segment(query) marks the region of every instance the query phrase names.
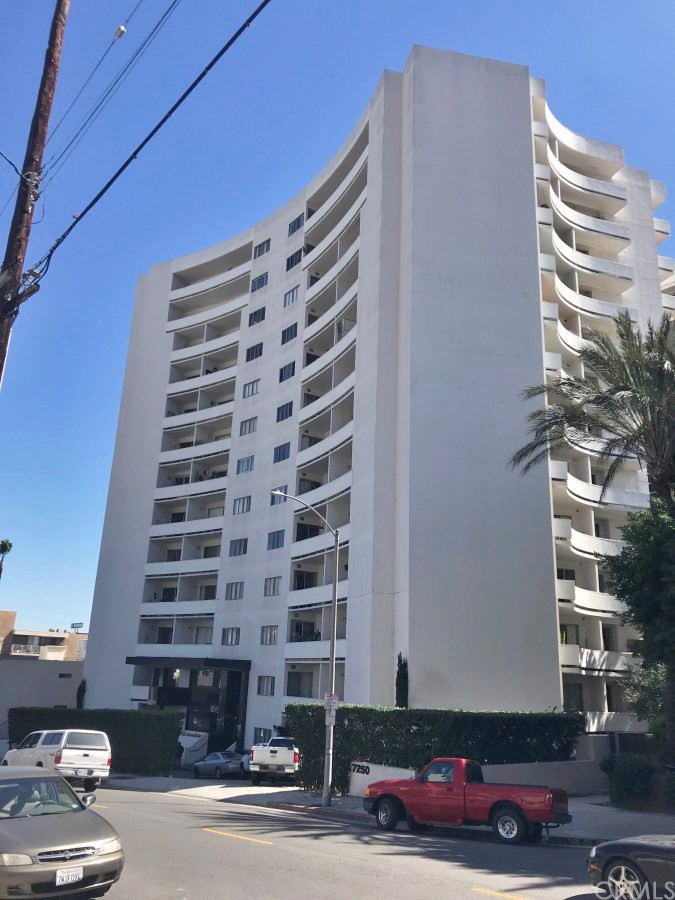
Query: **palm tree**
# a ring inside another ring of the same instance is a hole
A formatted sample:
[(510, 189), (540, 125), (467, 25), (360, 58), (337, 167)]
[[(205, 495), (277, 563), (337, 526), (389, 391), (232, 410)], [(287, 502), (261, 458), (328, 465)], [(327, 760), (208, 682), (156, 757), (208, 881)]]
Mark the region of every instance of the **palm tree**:
[(2, 539), (0, 542), (0, 579), (2, 575), (3, 567), (4, 560), (7, 554), (11, 551), (13, 544), (7, 539)]
[(627, 311), (621, 311), (614, 319), (616, 342), (603, 332), (593, 329), (584, 331), (585, 343), (578, 353), (586, 374), (582, 377), (561, 376), (548, 383), (525, 388), (522, 395), (524, 400), (546, 395), (549, 404), (528, 414), (530, 440), (510, 458), (510, 465), (525, 473), (550, 456), (556, 456), (573, 445), (582, 446), (592, 441), (602, 459), (610, 463), (604, 480), (601, 498), (628, 459), (636, 458), (647, 471), (650, 494), (662, 499), (672, 511), (675, 505), (671, 490), (675, 482), (675, 330), (666, 314), (658, 325), (649, 324), (644, 335), (633, 325)]

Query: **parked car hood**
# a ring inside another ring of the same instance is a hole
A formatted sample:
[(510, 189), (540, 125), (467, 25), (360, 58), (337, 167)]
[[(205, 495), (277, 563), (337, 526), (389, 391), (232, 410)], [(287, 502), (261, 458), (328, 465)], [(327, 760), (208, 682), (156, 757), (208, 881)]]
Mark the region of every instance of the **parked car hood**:
[(675, 837), (672, 834), (668, 835), (643, 835), (618, 839), (613, 841), (603, 843), (598, 845), (598, 850), (608, 852), (614, 852), (618, 849), (622, 848), (627, 851), (632, 847), (644, 845), (656, 845), (673, 847), (675, 844)]
[(118, 836), (114, 828), (103, 818), (91, 810), (81, 810), (73, 813), (49, 814), (17, 818), (0, 819), (0, 846), (5, 853), (22, 853), (32, 855), (48, 850), (63, 849), (88, 845), (113, 839)]

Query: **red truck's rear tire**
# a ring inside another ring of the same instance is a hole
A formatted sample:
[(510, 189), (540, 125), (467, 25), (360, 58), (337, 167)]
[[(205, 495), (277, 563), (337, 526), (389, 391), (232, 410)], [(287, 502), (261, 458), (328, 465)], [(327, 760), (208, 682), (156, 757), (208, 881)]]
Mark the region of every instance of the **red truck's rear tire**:
[(521, 812), (513, 807), (507, 806), (503, 806), (496, 809), (492, 818), (492, 826), (494, 834), (504, 843), (513, 844), (520, 844), (525, 840), (528, 834), (528, 825), (527, 821)]
[(383, 797), (377, 804), (375, 815), (377, 826), (380, 830), (390, 831), (394, 830), (397, 826), (400, 817), (401, 811), (399, 802), (391, 797)]

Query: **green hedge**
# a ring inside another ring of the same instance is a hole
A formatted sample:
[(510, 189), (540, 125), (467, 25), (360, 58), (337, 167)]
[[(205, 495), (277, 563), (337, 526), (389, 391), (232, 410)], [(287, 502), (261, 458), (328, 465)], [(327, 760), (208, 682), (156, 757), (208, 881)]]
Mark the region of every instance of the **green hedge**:
[[(573, 758), (576, 741), (585, 729), (582, 714), (471, 712), (430, 709), (407, 709), (351, 705), (345, 705), (338, 710), (334, 735), (334, 784), (337, 791), (344, 793), (348, 790), (350, 761), (357, 760), (405, 768), (418, 768), (433, 756), (453, 756), (471, 758), (487, 764), (563, 761)], [(316, 704), (299, 703), (287, 705), (284, 726), (286, 733), (293, 736), (302, 754), (300, 777), (305, 788), (316, 789), (322, 784), (325, 725), (324, 708)]]
[(17, 744), (29, 733), (35, 730), (77, 728), (104, 731), (109, 737), (112, 749), (112, 767), (114, 771), (137, 774), (158, 775), (168, 775), (173, 770), (180, 724), (179, 718), (175, 713), (159, 711), (103, 709), (67, 709), (21, 707), (10, 709), (8, 715), (9, 741)]
[(604, 770), (610, 776), (610, 798), (613, 804), (626, 807), (641, 806), (648, 802), (654, 795), (654, 777), (658, 769), (656, 762), (647, 756), (635, 754), (623, 754), (615, 756), (609, 772), (605, 763)]

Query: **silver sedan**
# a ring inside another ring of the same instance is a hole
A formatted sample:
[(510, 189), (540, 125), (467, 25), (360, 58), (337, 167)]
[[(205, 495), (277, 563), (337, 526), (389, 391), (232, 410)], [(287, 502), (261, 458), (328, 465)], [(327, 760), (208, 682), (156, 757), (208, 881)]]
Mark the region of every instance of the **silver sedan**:
[(192, 770), (194, 778), (205, 777), (214, 777), (219, 779), (226, 776), (238, 775), (242, 775), (242, 755), (233, 751), (211, 752), (205, 757), (194, 764)]

